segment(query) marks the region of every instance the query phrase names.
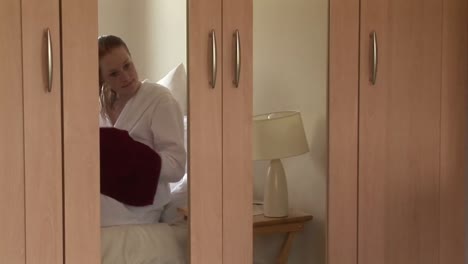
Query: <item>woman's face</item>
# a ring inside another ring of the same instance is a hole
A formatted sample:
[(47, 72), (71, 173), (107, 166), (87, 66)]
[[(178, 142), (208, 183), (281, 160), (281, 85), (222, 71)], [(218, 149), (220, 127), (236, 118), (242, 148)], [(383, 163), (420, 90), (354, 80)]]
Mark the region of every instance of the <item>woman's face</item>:
[(122, 46), (113, 49), (107, 54), (100, 59), (99, 63), (101, 76), (105, 86), (106, 84), (120, 96), (130, 96), (134, 94), (138, 88), (140, 84), (136, 70), (132, 60), (126, 49)]

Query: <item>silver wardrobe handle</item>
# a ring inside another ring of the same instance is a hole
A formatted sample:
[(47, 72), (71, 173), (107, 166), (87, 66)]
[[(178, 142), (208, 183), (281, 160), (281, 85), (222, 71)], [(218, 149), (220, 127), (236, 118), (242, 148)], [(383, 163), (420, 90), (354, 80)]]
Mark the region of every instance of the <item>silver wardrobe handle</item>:
[(234, 34), (234, 37), (236, 41), (235, 57), (236, 63), (235, 67), (235, 71), (234, 76), (235, 74), (235, 78), (233, 82), (236, 88), (239, 86), (241, 69), (241, 50), (240, 35), (239, 30), (236, 30)]
[(217, 50), (216, 37), (215, 30), (211, 30), (210, 35), (210, 37), (212, 41), (212, 74), (210, 84), (212, 88), (215, 88), (216, 84), (217, 72)]
[(51, 92), (52, 90), (53, 76), (53, 53), (51, 35), (50, 28), (47, 28), (47, 49), (48, 69), (48, 92)]
[(370, 35), (372, 43), (372, 71), (370, 81), (372, 85), (375, 85), (377, 80), (378, 60), (378, 45), (377, 34), (374, 30)]

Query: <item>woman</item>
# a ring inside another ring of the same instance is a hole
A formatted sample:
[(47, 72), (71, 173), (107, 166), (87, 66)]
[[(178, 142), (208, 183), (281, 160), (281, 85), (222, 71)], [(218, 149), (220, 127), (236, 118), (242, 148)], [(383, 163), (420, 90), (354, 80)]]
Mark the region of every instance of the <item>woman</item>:
[[(142, 224), (159, 222), (164, 206), (170, 202), (170, 190), (169, 183), (179, 181), (185, 173), (186, 155), (184, 144), (184, 137), (183, 118), (179, 104), (173, 97), (168, 89), (157, 84), (146, 81), (140, 81), (129, 51), (125, 43), (120, 38), (110, 35), (98, 37), (99, 49), (99, 77), (101, 112), (100, 117), (100, 128), (109, 127), (128, 132), (132, 139), (149, 147), (159, 155), (161, 164), (158, 182), (148, 182), (147, 185), (155, 184), (157, 188), (152, 204), (144, 206), (131, 206), (101, 193), (101, 226), (128, 224)], [(117, 153), (116, 155), (126, 155), (126, 153)]]

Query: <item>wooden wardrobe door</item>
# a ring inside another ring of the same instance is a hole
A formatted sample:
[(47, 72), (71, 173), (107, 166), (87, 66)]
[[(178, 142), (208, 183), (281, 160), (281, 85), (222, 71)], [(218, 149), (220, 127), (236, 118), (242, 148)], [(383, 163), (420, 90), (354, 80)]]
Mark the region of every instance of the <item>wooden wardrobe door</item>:
[[(439, 218), (440, 208), (439, 201), (441, 116), (442, 28), (442, 0), (362, 0), (361, 5), (361, 27), (359, 151), (358, 264), (390, 263), (394, 264), (439, 263)], [(378, 48), (378, 71), (376, 84), (372, 85), (369, 80), (372, 66), (370, 62), (371, 40), (369, 34), (373, 31), (377, 32)]]
[[(22, 9), (23, 71), (24, 99), (24, 131), (25, 149), (24, 147), (26, 226), (26, 263), (45, 264), (63, 263), (62, 184), (62, 138), (61, 115), (60, 36), (59, 15), (59, 0), (22, 0)], [(46, 29), (49, 28), (51, 33), (53, 60), (53, 71), (52, 90), (48, 92), (47, 38)]]
[[(189, 159), (188, 166), (189, 198), (190, 244), (190, 264), (201, 264), (222, 263), (222, 154), (222, 103), (221, 99), (222, 93), (222, 38), (221, 15), (221, 0), (216, 0), (188, 1), (188, 107), (189, 111), (188, 136), (188, 147)], [(212, 39), (209, 34), (213, 29), (215, 33), (217, 57), (216, 83), (213, 88), (210, 83), (213, 77), (212, 58)]]
[(359, 52), (360, 0), (330, 0), (329, 73), (328, 96), (328, 169), (327, 204), (327, 236), (326, 243), (328, 264), (357, 264), (357, 246), (358, 205), (357, 201), (358, 191), (358, 156), (359, 84)]
[(466, 177), (468, 166), (468, 151), (467, 147), (468, 133), (468, 34), (467, 26), (468, 22), (468, 0), (445, 0), (443, 8), (444, 16), (443, 20), (442, 81), (441, 106), (441, 140), (440, 209), (440, 264), (464, 264), (466, 260), (466, 209), (465, 205), (466, 195)]
[[(223, 0), (223, 115), (223, 254), (223, 264), (253, 263), (252, 228), (253, 214), (252, 207), (253, 196), (252, 153), (252, 117), (253, 55), (253, 0)], [(236, 85), (236, 75), (238, 75), (238, 85)], [(239, 63), (239, 70), (237, 74), (237, 63)]]
[(61, 0), (62, 43), (63, 95), (63, 128), (64, 214), (64, 250), (66, 264), (101, 264), (100, 237), (100, 218), (99, 143), (99, 135), (98, 114), (99, 110), (98, 97), (98, 56), (97, 41), (98, 31), (97, 10), (98, 6), (95, 0)]
[(0, 219), (0, 263), (25, 264), (25, 217), (24, 194), (24, 149), (23, 126), (23, 100), (21, 38), (21, 2), (16, 0), (6, 0), (0, 2), (0, 57), (2, 61), (0, 65), (0, 79), (4, 81), (0, 88), (0, 119), (2, 123), (0, 130), (0, 208), (2, 215)]

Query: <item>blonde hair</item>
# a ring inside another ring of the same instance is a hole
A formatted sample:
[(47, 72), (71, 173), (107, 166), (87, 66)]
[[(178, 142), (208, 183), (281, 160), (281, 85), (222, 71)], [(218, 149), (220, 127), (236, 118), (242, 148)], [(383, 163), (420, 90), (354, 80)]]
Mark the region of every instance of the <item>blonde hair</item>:
[(99, 98), (100, 100), (100, 106), (101, 110), (100, 111), (103, 116), (108, 117), (107, 113), (108, 109), (112, 109), (113, 106), (117, 98), (117, 94), (111, 89), (107, 86), (103, 84), (100, 90)]
[[(112, 108), (117, 98), (117, 93), (109, 87), (105, 85), (102, 76), (101, 71), (99, 66), (99, 94), (101, 110), (101, 114), (104, 116), (107, 116), (107, 110)], [(130, 52), (127, 46), (124, 41), (120, 38), (116, 36), (112, 35), (103, 35), (98, 37), (98, 48), (99, 60), (106, 55), (115, 48), (124, 47), (127, 52), (131, 56)]]

